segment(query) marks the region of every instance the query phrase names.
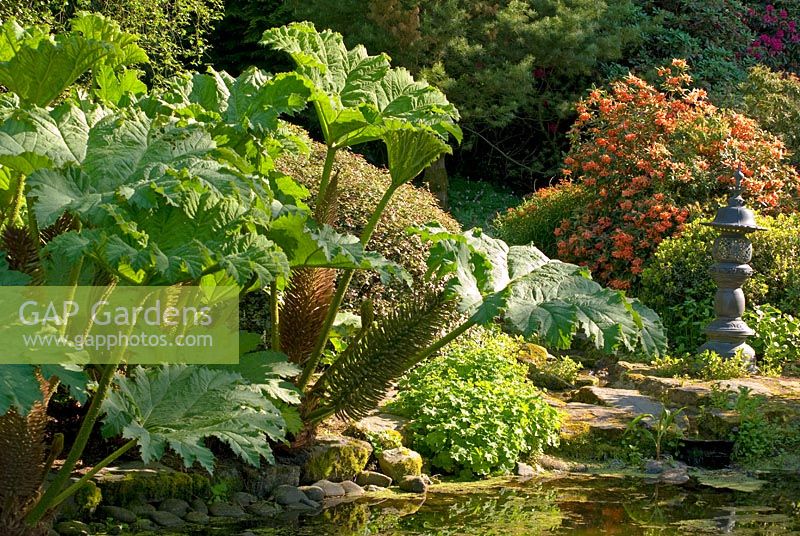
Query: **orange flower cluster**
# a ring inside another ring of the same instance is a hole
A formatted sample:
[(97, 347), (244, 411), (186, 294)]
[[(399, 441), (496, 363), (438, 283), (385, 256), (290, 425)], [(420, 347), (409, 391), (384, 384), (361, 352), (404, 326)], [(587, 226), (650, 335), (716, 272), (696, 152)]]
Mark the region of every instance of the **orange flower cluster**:
[(564, 175), (594, 193), (593, 200), (579, 211), (562, 220), (556, 230), (559, 258), (589, 266), (597, 278), (613, 288), (628, 289), (636, 284), (643, 265), (663, 239), (680, 232), (696, 206), (708, 213), (723, 199), (737, 165), (742, 165), (746, 177), (743, 186), (750, 203), (772, 213), (797, 209), (796, 197), (800, 182), (796, 171), (784, 161), (785, 150), (781, 141), (760, 128), (753, 120), (728, 110), (719, 109), (709, 102), (704, 91), (688, 88), (691, 80), (685, 60), (676, 60), (658, 71), (662, 83), (659, 89), (632, 75), (613, 83), (609, 90), (595, 89), (577, 106), (578, 118), (570, 131), (571, 149), (564, 161)]

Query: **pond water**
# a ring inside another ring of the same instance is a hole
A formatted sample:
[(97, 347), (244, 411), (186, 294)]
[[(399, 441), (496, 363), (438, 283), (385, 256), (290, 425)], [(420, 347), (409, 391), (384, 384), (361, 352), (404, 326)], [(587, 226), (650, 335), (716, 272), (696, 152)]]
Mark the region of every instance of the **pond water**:
[(495, 488), (458, 493), (436, 492), (411, 500), (388, 499), (381, 501), (364, 500), (340, 504), (314, 516), (285, 518), (278, 523), (241, 525), (204, 533), (211, 534), (237, 534), (247, 529), (258, 535), (314, 536), (335, 535), (430, 535), (434, 536), (489, 535), (516, 536), (546, 534), (594, 535), (599, 534), (642, 535), (725, 534), (772, 535), (800, 534), (800, 477), (774, 477), (758, 491), (748, 492), (709, 488), (704, 486), (672, 486), (645, 484), (639, 479), (608, 477), (572, 477), (544, 482), (513, 483)]

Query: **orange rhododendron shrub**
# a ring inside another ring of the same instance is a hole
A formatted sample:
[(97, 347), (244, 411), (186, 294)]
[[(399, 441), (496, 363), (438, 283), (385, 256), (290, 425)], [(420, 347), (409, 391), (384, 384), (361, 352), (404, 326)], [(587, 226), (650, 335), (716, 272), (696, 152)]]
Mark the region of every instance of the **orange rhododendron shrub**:
[(611, 84), (610, 90), (596, 89), (577, 105), (579, 117), (571, 131), (571, 149), (565, 161), (564, 175), (593, 193), (592, 200), (561, 222), (554, 233), (559, 237), (558, 254), (562, 260), (588, 265), (598, 279), (616, 288), (627, 289), (636, 284), (644, 263), (663, 239), (680, 232), (687, 220), (701, 213), (711, 213), (723, 199), (738, 165), (743, 166), (745, 195), (751, 205), (771, 214), (796, 210), (799, 180), (796, 170), (787, 163), (785, 147), (780, 140), (759, 127), (755, 121), (732, 111), (718, 108), (709, 102), (703, 90), (688, 88), (691, 81), (686, 62), (675, 59), (671, 66), (659, 70), (661, 90), (632, 75)]

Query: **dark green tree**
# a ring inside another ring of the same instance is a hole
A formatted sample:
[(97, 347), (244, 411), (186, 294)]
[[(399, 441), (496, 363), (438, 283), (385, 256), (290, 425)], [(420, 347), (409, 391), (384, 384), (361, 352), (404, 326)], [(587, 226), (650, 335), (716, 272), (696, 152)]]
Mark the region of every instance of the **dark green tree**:
[(531, 179), (551, 176), (559, 161), (565, 132), (573, 118), (573, 103), (600, 74), (604, 63), (621, 59), (627, 47), (639, 43), (643, 16), (631, 0), (568, 0), (513, 0), (493, 1), (439, 0), (428, 2), (416, 0), (373, 0), (367, 3), (355, 0), (288, 0), (296, 18), (313, 20), (318, 26), (332, 28), (343, 33), (348, 44), (363, 43), (373, 52), (385, 51), (399, 64), (420, 75), (444, 91), (462, 112), (465, 142), (456, 155), (465, 174), (510, 182), (526, 189), (532, 188)]

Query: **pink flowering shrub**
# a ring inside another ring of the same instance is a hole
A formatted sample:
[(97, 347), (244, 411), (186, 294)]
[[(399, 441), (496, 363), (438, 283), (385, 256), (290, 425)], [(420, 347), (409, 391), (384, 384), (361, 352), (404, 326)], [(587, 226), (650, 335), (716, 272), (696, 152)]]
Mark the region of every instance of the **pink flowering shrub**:
[(771, 4), (748, 8), (744, 21), (757, 35), (748, 48), (748, 54), (760, 62), (775, 68), (789, 70), (797, 72), (800, 68), (800, 3), (795, 1)]

